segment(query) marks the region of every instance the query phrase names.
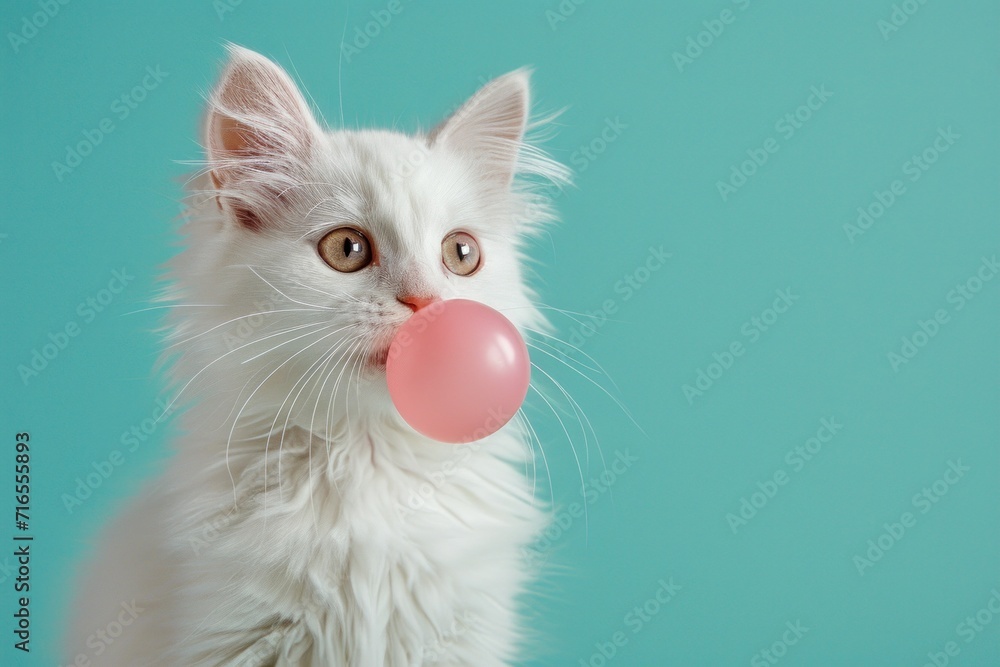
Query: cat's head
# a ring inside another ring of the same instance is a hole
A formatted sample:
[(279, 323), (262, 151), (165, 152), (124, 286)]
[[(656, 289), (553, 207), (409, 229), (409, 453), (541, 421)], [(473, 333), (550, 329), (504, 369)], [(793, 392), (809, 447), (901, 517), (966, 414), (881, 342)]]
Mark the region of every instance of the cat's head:
[(308, 426), (311, 412), (315, 431), (344, 411), (389, 411), (384, 372), (385, 354), (394, 332), (416, 310), (438, 299), (464, 298), (482, 302), (504, 313), (524, 333), (545, 323), (524, 280), (522, 248), (525, 238), (552, 216), (537, 187), (538, 181), (565, 182), (568, 171), (525, 142), (530, 106), (528, 71), (518, 70), (490, 81), (431, 132), (408, 135), (391, 131), (323, 129), (290, 77), (277, 64), (245, 48), (229, 47), (229, 60), (210, 98), (204, 126), (205, 168), (192, 183), (186, 248), (172, 266), (172, 296), (182, 304), (174, 310), (170, 343), (180, 352), (176, 370), (182, 383), (196, 376), (195, 387), (227, 398), (233, 413), (272, 415), (277, 407), (290, 413), (290, 421)]

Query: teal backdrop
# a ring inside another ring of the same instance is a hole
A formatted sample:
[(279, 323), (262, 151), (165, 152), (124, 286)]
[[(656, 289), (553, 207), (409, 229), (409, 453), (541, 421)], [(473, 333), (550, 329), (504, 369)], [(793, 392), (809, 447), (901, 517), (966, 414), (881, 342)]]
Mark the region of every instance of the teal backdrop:
[[(539, 498), (555, 500), (555, 527), (525, 555), (553, 566), (531, 597), (532, 625), (546, 637), (532, 666), (988, 666), (1000, 664), (1000, 347), (1000, 193), (1000, 4), (983, 0), (851, 0), (835, 3), (747, 0), (632, 2), (573, 1), (469, 3), (414, 0), (274, 3), (252, 0), (124, 3), (40, 0), (3, 3), (0, 13), (3, 105), (0, 251), (4, 291), (0, 541), (0, 665), (55, 665), (74, 570), (103, 522), (157, 470), (167, 453), (172, 420), (154, 421), (167, 394), (156, 372), (158, 311), (147, 311), (161, 265), (177, 250), (173, 234), (185, 161), (199, 158), (198, 117), (228, 40), (262, 51), (296, 74), (332, 125), (358, 126), (429, 127), (490, 77), (532, 64), (538, 110), (566, 109), (546, 147), (576, 171), (575, 187), (554, 194), (563, 221), (532, 248), (541, 300), (571, 314), (552, 313), (568, 351), (589, 366), (600, 363), (609, 377), (576, 366), (596, 382), (537, 352), (536, 359), (580, 404), (594, 430), (585, 437), (571, 408), (559, 413), (580, 456), (580, 469), (557, 417), (536, 399), (529, 411), (545, 445), (551, 482), (542, 467)], [(14, 534), (31, 534), (30, 654), (16, 650)], [(30, 432), (32, 487), (28, 531), (15, 527), (15, 436)]]

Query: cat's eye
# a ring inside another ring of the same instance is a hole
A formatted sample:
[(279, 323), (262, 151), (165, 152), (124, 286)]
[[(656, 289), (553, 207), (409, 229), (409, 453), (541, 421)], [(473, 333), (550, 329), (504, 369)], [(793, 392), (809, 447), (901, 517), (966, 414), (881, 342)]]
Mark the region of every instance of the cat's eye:
[(327, 264), (337, 271), (345, 273), (355, 272), (369, 266), (373, 261), (374, 255), (372, 246), (367, 236), (359, 230), (349, 227), (343, 227), (332, 230), (319, 241), (318, 250), (320, 255)]
[(458, 231), (452, 233), (445, 237), (442, 243), (442, 259), (448, 270), (457, 275), (466, 276), (473, 274), (480, 266), (482, 259), (478, 242), (469, 233)]

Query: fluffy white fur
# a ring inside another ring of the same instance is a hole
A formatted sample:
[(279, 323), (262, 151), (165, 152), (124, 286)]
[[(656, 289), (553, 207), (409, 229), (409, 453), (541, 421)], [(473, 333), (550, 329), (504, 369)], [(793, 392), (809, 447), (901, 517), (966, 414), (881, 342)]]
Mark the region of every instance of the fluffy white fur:
[[(411, 311), (396, 298), (403, 294), (475, 299), (502, 311), (526, 336), (547, 326), (523, 280), (521, 243), (551, 212), (531, 182), (566, 180), (567, 171), (524, 142), (529, 106), (528, 73), (520, 69), (490, 82), (433, 132), (411, 136), (387, 131), (324, 131), (293, 83), (276, 64), (251, 51), (231, 46), (228, 63), (210, 99), (205, 125), (207, 168), (192, 182), (185, 248), (171, 264), (167, 297), (172, 303), (167, 348), (184, 413), (175, 455), (164, 474), (107, 530), (82, 585), (66, 650), (67, 663), (80, 653), (105, 666), (191, 665), (396, 667), (422, 665), (491, 667), (511, 664), (523, 643), (517, 605), (529, 573), (521, 552), (545, 522), (524, 467), (533, 455), (521, 416), (491, 437), (459, 447), (433, 442), (404, 425), (389, 401), (380, 356)], [(337, 273), (322, 261), (315, 246), (324, 233), (343, 224), (366, 230), (377, 247), (378, 264), (356, 273)], [(440, 241), (456, 228), (472, 233), (481, 244), (485, 265), (472, 276), (458, 277), (442, 267)], [(96, 635), (133, 602), (140, 612), (109, 645)]]

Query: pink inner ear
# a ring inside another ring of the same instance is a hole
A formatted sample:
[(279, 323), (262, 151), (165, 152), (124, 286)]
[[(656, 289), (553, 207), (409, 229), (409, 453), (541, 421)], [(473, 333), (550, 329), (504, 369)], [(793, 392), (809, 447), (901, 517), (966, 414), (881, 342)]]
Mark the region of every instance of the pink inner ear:
[[(218, 137), (220, 152), (231, 154), (245, 154), (250, 147), (250, 142), (247, 136), (248, 129), (233, 118), (219, 115), (214, 121), (216, 125), (213, 133)], [(223, 181), (219, 168), (210, 172), (213, 185), (218, 189), (222, 187)]]
[(527, 70), (519, 70), (492, 80), (484, 86), (454, 113), (428, 135), (429, 145), (446, 144), (457, 150), (473, 156), (490, 180), (505, 187), (509, 185), (514, 175), (521, 143), (528, 119), (530, 94)]
[(247, 135), (251, 130), (233, 118), (223, 116), (217, 120), (218, 124), (217, 130), (221, 145), (222, 150), (228, 153), (234, 153), (239, 154), (247, 152), (249, 150), (251, 143)]
[(218, 204), (245, 228), (259, 230), (285, 201), (284, 194), (297, 177), (308, 157), (314, 135), (319, 129), (291, 79), (277, 65), (263, 57), (243, 49), (231, 48), (231, 59), (211, 100), (206, 131), (212, 183), (219, 192)]
[[(215, 120), (217, 124), (215, 129), (219, 142), (221, 151), (232, 156), (246, 156), (261, 148), (260, 137), (255, 137), (253, 131), (244, 124), (228, 116), (220, 116)], [(230, 209), (236, 221), (246, 228), (257, 232), (263, 228), (263, 221), (256, 212), (236, 202), (230, 202)], [(225, 181), (223, 175), (224, 169), (214, 169), (210, 173), (213, 184), (216, 189), (221, 189)], [(217, 197), (217, 204), (221, 210), (223, 206), (221, 199)]]

